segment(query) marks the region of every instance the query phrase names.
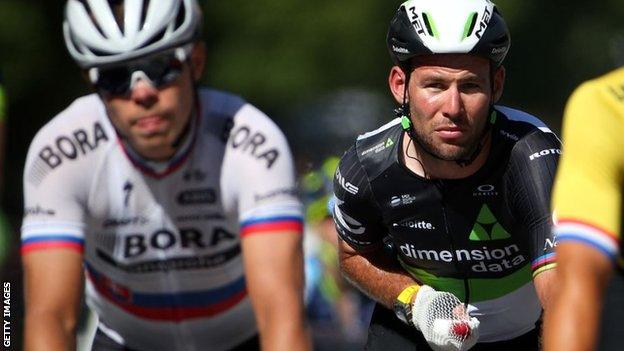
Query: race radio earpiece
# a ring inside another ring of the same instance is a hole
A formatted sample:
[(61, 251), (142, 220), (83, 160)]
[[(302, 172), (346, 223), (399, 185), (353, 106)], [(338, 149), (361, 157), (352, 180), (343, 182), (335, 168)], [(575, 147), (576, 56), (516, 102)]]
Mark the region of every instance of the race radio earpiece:
[(402, 117), (401, 115), (401, 125), (403, 130), (405, 131), (409, 131), (411, 127), (411, 121), (407, 116), (403, 115)]

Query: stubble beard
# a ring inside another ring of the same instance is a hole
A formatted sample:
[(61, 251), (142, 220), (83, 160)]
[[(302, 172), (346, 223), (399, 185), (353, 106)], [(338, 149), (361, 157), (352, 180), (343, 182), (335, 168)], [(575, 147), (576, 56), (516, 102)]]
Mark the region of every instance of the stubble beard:
[(443, 142), (435, 140), (431, 133), (424, 133), (416, 128), (413, 128), (414, 131), (415, 141), (425, 152), (439, 159), (446, 161), (460, 161), (470, 159), (478, 148), (482, 137), (483, 131), (479, 132), (478, 134), (462, 144), (444, 144)]

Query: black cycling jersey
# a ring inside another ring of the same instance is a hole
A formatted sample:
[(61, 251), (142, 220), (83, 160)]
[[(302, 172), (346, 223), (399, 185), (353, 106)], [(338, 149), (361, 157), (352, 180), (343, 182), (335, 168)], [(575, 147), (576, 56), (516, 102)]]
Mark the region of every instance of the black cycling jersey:
[(385, 240), (393, 244), (399, 262), (415, 279), (436, 289), (451, 292), (470, 305), (469, 309), (481, 322), (481, 341), (495, 341), (511, 339), (533, 329), (541, 310), (532, 282), (532, 276), (554, 266), (554, 239), (551, 232), (550, 192), (560, 150), (560, 140), (540, 121), (527, 113), (496, 105), (496, 117), (491, 127), (491, 147), (485, 164), (474, 174), (462, 179), (426, 179), (410, 171), (401, 160), (401, 145), (406, 134), (397, 119), (377, 130), (360, 136), (342, 158), (334, 180), (336, 199), (334, 215), (340, 238), (356, 250), (364, 252), (380, 249)]

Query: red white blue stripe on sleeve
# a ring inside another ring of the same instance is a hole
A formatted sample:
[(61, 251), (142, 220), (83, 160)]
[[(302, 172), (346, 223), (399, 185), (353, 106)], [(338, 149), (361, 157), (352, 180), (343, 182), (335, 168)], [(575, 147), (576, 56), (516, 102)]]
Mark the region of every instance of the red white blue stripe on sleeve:
[(241, 237), (252, 234), (271, 232), (290, 231), (303, 232), (303, 220), (301, 216), (276, 216), (274, 217), (264, 217), (248, 219), (242, 222), (240, 232)]
[(242, 214), (240, 225), (240, 236), (243, 237), (250, 234), (291, 231), (303, 232), (303, 218), (300, 204), (294, 200), (293, 202), (277, 204), (255, 208)]
[(65, 248), (74, 250), (82, 253), (84, 250), (83, 224), (67, 222), (44, 222), (42, 223), (30, 223), (22, 225), (21, 252), (24, 254), (34, 251), (53, 248)]
[(22, 254), (26, 254), (30, 252), (44, 249), (57, 248), (65, 248), (74, 250), (82, 253), (84, 250), (84, 239), (68, 235), (46, 235), (44, 236), (33, 236), (22, 240), (21, 251)]
[(555, 228), (555, 232), (558, 243), (569, 241), (573, 241), (583, 243), (595, 248), (613, 260), (615, 260), (619, 252), (619, 245), (615, 235), (607, 231), (592, 224), (583, 221), (572, 219), (560, 219)]

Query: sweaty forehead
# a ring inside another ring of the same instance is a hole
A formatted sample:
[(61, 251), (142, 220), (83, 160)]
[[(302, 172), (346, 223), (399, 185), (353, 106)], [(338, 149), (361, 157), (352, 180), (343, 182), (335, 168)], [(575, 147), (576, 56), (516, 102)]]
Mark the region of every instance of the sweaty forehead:
[(421, 72), (432, 71), (446, 71), (471, 73), (477, 75), (489, 76), (490, 68), (490, 64), (489, 60), (478, 56), (467, 54), (436, 54), (434, 55), (430, 55), (418, 56), (412, 59), (412, 64), (413, 70)]

